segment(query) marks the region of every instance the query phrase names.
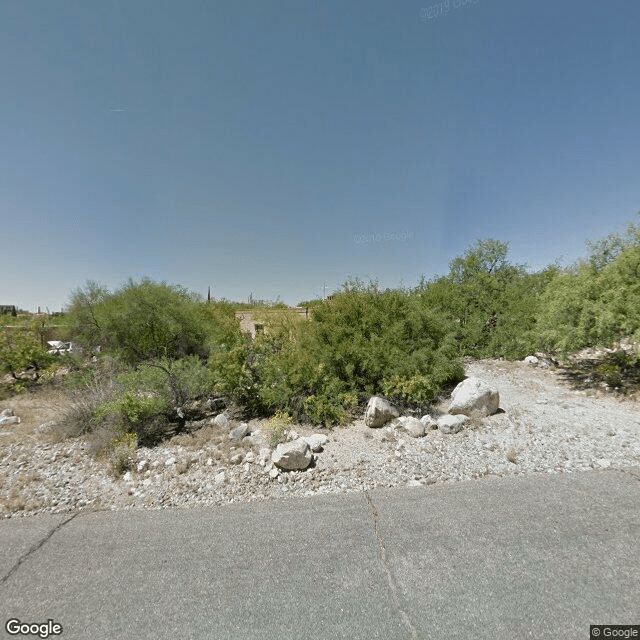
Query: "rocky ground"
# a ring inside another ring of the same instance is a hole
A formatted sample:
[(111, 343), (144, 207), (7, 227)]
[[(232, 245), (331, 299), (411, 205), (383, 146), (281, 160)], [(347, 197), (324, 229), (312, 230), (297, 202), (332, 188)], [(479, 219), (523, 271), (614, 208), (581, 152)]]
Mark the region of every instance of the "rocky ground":
[[(43, 390), (19, 395), (0, 402), (0, 410), (10, 409), (22, 422), (0, 426), (0, 516), (9, 517), (47, 512), (65, 512), (73, 510), (184, 507), (327, 493), (359, 491), (379, 487), (429, 484), (498, 475), (568, 472), (593, 468), (640, 469), (640, 406), (639, 401), (590, 389), (584, 390), (561, 369), (532, 367), (521, 362), (486, 360), (467, 362), (466, 375), (479, 377), (499, 390), (501, 412), (481, 420), (474, 420), (456, 435), (429, 429), (424, 437), (412, 438), (400, 428), (370, 429), (362, 419), (330, 431), (320, 430), (330, 438), (306, 470), (286, 472), (272, 466), (265, 420), (250, 421), (251, 435), (237, 443), (228, 439), (230, 427), (207, 426), (193, 435), (176, 436), (162, 447), (138, 449), (132, 471), (116, 478), (107, 462), (90, 456), (88, 442), (81, 437), (56, 443), (47, 424), (60, 418), (65, 408), (59, 392)], [(299, 436), (320, 432), (309, 425), (291, 425)], [(436, 418), (447, 411), (445, 399), (429, 412)]]

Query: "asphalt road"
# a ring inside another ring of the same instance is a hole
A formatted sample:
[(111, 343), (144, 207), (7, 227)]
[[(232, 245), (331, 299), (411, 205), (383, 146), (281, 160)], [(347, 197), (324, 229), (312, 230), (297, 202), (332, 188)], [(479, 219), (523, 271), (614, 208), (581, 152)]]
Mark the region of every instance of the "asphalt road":
[(589, 624), (640, 624), (640, 468), (627, 470), (487, 479), (426, 487), (379, 490), (358, 494), (295, 498), (206, 509), (104, 512), (14, 518), (0, 521), (0, 637), (38, 638), (8, 634), (6, 620), (62, 625), (62, 639), (165, 639), (392, 639), (589, 639)]

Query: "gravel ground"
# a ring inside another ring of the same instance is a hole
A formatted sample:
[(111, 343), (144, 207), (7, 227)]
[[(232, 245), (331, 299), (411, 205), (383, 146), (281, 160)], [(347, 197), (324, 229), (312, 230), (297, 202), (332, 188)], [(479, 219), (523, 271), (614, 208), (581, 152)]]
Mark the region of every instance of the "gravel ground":
[[(252, 435), (239, 443), (229, 443), (226, 430), (211, 427), (194, 436), (179, 436), (156, 449), (138, 448), (134, 469), (120, 478), (114, 478), (107, 463), (89, 456), (86, 442), (80, 438), (57, 443), (47, 442), (46, 430), (38, 430), (39, 425), (60, 415), (63, 408), (43, 395), (25, 394), (0, 403), (0, 410), (10, 407), (23, 421), (0, 429), (0, 515), (8, 517), (73, 510), (186, 507), (329, 493), (360, 491), (378, 487), (427, 484), (505, 475), (566, 472), (595, 468), (640, 468), (640, 403), (599, 393), (574, 390), (563, 378), (561, 370), (534, 368), (519, 362), (486, 360), (467, 363), (467, 376), (477, 376), (499, 389), (501, 411), (448, 436), (435, 429), (416, 439), (395, 428), (369, 429), (361, 418), (350, 425), (324, 432), (330, 439), (306, 471), (280, 472), (271, 464), (263, 420), (250, 421)], [(292, 425), (299, 436), (320, 432), (309, 425)], [(430, 411), (434, 418), (447, 411), (445, 401)]]

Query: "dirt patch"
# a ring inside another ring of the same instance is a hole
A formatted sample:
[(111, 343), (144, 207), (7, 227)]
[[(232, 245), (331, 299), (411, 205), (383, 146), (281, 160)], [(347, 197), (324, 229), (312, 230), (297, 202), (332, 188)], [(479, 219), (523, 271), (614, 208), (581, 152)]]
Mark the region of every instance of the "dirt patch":
[(43, 386), (34, 388), (0, 401), (0, 409), (12, 409), (14, 414), (20, 418), (20, 423), (9, 425), (0, 429), (6, 435), (0, 436), (0, 445), (12, 443), (25, 443), (43, 439), (37, 431), (38, 427), (45, 423), (59, 419), (63, 415), (70, 400), (69, 394), (61, 388)]

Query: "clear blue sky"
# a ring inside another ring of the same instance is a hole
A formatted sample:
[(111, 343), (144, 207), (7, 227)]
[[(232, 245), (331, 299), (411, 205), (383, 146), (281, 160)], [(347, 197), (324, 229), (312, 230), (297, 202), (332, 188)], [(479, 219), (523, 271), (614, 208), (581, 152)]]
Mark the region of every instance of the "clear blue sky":
[(449, 261), (479, 238), (493, 237), (510, 243), (510, 261), (538, 269), (559, 258), (565, 264), (586, 253), (585, 242), (623, 229), (640, 208), (640, 8), (639, 0), (476, 0), (449, 0), (435, 18), (423, 0), (3, 0), (0, 11), (0, 303), (59, 311), (74, 289), (93, 279), (114, 290), (129, 278), (148, 277), (228, 299), (279, 298), (290, 304), (331, 292), (349, 277), (377, 279), (383, 287), (413, 286), (421, 277), (447, 273)]

